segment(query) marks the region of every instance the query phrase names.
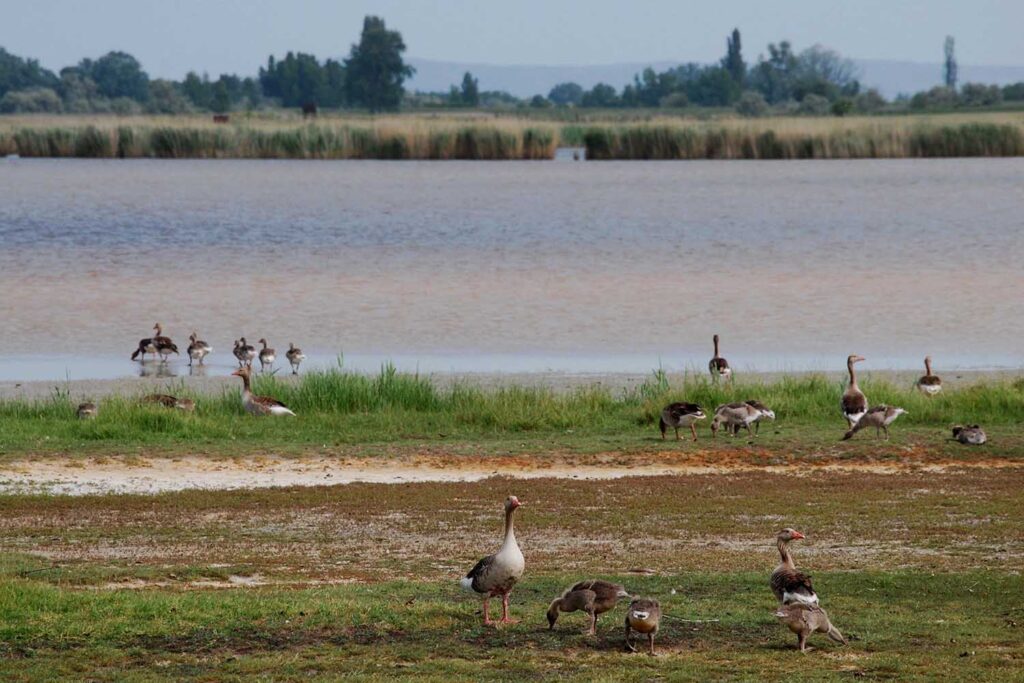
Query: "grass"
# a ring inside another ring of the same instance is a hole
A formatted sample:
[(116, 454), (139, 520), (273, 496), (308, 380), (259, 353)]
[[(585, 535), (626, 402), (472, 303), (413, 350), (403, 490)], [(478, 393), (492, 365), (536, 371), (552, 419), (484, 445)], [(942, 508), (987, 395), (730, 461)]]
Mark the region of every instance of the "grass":
[[(760, 473), (589, 481), (499, 479), (473, 483), (349, 486), (251, 491), (194, 491), (154, 496), (0, 496), (0, 676), (5, 680), (247, 680), (262, 676), (277, 680), (394, 679), (550, 680), (868, 679), (997, 681), (1018, 677), (1024, 645), (1024, 582), (1019, 573), (1024, 515), (1018, 501), (1024, 473), (974, 467), (953, 473), (911, 472), (898, 475), (820, 473), (797, 477)], [(622, 606), (599, 620), (597, 638), (583, 637), (581, 614), (562, 615), (557, 632), (548, 632), (543, 617), (547, 604), (566, 585), (588, 575), (621, 580), (633, 593), (659, 598), (666, 612), (657, 659), (621, 653)], [(852, 640), (845, 649), (815, 635), (815, 652), (795, 654), (792, 635), (774, 622), (767, 577), (777, 560), (770, 538), (785, 523), (804, 530), (809, 538), (794, 549), (798, 565), (809, 570), (833, 620)], [(517, 625), (499, 630), (481, 627), (478, 599), (457, 590), (456, 578), (498, 542), (500, 500), (511, 491), (525, 502), (517, 530), (529, 566), (511, 601)]]
[[(254, 391), (280, 399), (299, 415), (296, 419), (259, 419), (245, 414), (235, 390), (213, 396), (197, 395), (195, 415), (139, 403), (138, 396), (123, 396), (102, 400), (98, 418), (82, 422), (74, 418), (75, 404), (62, 392), (40, 401), (9, 400), (0, 402), (0, 456), (14, 457), (27, 454), (129, 452), (143, 448), (174, 452), (224, 453), (279, 451), (289, 453), (360, 446), (462, 447), (481, 452), (523, 452), (558, 449), (587, 453), (615, 450), (678, 449), (677, 443), (657, 440), (657, 422), (662, 408), (671, 401), (685, 400), (701, 404), (709, 414), (721, 403), (758, 398), (776, 411), (778, 422), (765, 425), (757, 446), (777, 452), (808, 453), (834, 448), (846, 426), (837, 407), (844, 383), (816, 375), (713, 384), (702, 376), (685, 376), (680, 386), (670, 387), (666, 376), (657, 372), (636, 389), (617, 392), (596, 385), (566, 393), (512, 385), (487, 390), (463, 382), (441, 387), (428, 377), (399, 373), (387, 366), (374, 376), (332, 370), (307, 373), (298, 379), (258, 376)], [(964, 448), (946, 443), (952, 424), (981, 423), (993, 438), (986, 455), (1018, 455), (1022, 442), (1014, 428), (1024, 410), (1024, 381), (996, 380), (950, 388), (934, 399), (888, 381), (866, 378), (861, 385), (873, 403), (900, 405), (910, 412), (894, 425), (892, 446), (930, 446), (938, 453), (964, 453)], [(873, 435), (863, 434), (842, 448), (846, 454), (878, 448)], [(722, 438), (715, 442), (717, 448), (728, 449), (747, 441)], [(190, 395), (183, 384), (169, 391), (184, 396)], [(707, 447), (707, 421), (701, 425)]]
[(745, 120), (726, 114), (710, 117), (646, 114), (641, 119), (627, 119), (611, 114), (571, 122), (476, 113), (435, 115), (411, 114), (370, 117), (365, 115), (324, 116), (311, 123), (285, 115), (234, 115), (230, 125), (216, 125), (206, 116), (0, 116), (0, 153), (34, 157), (383, 159), (551, 159), (559, 146), (585, 146), (591, 159), (806, 159), (1024, 155), (1024, 112), (977, 112), (965, 113), (874, 117), (779, 117)]

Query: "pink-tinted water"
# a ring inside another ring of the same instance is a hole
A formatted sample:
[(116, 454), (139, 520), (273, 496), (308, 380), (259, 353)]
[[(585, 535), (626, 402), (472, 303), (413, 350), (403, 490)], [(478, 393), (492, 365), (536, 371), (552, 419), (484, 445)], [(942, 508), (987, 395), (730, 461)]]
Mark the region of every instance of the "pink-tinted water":
[(723, 352), (735, 366), (771, 370), (833, 367), (854, 351), (882, 366), (916, 366), (927, 352), (947, 366), (1018, 366), (1024, 358), (1024, 159), (953, 160), (625, 163), (0, 160), (0, 376), (16, 378), (19, 366), (56, 354), (74, 366), (74, 376), (117, 374), (94, 359), (126, 356), (158, 319), (183, 344), (193, 328), (227, 358), (233, 338), (266, 336), (280, 351), (290, 340), (323, 357), (391, 357), (459, 369), (559, 369), (607, 371), (707, 365), (712, 332), (723, 335)]

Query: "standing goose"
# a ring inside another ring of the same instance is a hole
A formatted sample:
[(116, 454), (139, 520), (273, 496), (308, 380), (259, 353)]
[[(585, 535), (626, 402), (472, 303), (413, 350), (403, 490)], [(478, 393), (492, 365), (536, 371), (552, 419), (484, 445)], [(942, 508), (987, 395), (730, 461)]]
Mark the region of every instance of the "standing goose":
[(273, 368), (273, 365), (276, 359), (276, 351), (272, 348), (268, 348), (268, 344), (266, 338), (262, 338), (258, 341), (263, 347), (259, 352), (259, 360), (261, 364), (261, 372), (265, 372), (268, 365), (269, 365), (272, 372)]
[(680, 441), (679, 427), (689, 427), (694, 441), (698, 440), (694, 423), (707, 417), (699, 405), (691, 403), (678, 402), (670, 404), (663, 409), (660, 419), (659, 426), (663, 441), (665, 439), (668, 426), (674, 428), (676, 439)]
[(940, 377), (932, 374), (931, 365), (931, 357), (926, 355), (924, 362), (926, 371), (925, 375), (919, 378), (916, 384), (918, 390), (928, 395), (935, 395), (942, 391), (942, 381)]
[(191, 342), (187, 350), (189, 358), (189, 365), (192, 366), (193, 361), (197, 361), (200, 365), (204, 364), (204, 358), (212, 352), (212, 347), (205, 341), (198, 339), (197, 332), (193, 331), (189, 338)]
[(590, 616), (587, 634), (595, 636), (597, 616), (613, 609), (621, 597), (629, 597), (628, 593), (622, 585), (600, 580), (588, 580), (577, 583), (563, 593), (551, 603), (547, 612), (547, 619), (549, 623), (549, 629), (553, 630), (560, 612), (567, 613), (578, 611), (584, 611)]
[(655, 657), (654, 638), (659, 628), (661, 613), (660, 605), (657, 600), (637, 598), (630, 603), (625, 620), (625, 643), (627, 651), (636, 652), (636, 648), (631, 641), (632, 630), (647, 635), (649, 644), (649, 654)]
[(872, 426), (876, 428), (876, 437), (880, 435), (880, 431), (884, 431), (885, 439), (889, 439), (888, 426), (893, 422), (901, 415), (906, 414), (907, 411), (898, 407), (888, 406), (883, 404), (874, 407), (867, 411), (850, 430), (846, 432), (842, 440), (848, 440), (857, 432), (864, 428)]
[(777, 547), (781, 559), (780, 563), (773, 572), (770, 578), (770, 585), (773, 593), (781, 605), (799, 604), (807, 606), (818, 606), (818, 598), (813, 589), (810, 576), (797, 570), (788, 546), (791, 541), (805, 539), (804, 535), (800, 532), (788, 527), (781, 530), (777, 536)]
[(245, 366), (233, 372), (232, 375), (240, 377), (243, 381), (242, 403), (244, 408), (251, 414), (260, 416), (267, 415), (281, 416), (285, 415), (295, 416), (294, 412), (278, 400), (265, 396), (257, 396), (252, 393), (250, 384), (251, 376), (251, 367)]
[(235, 356), (239, 359), (240, 365), (249, 366), (251, 367), (253, 361), (257, 355), (257, 351), (253, 346), (248, 344), (245, 337), (241, 337), (239, 341), (236, 344), (236, 348), (234, 352)]
[(719, 335), (713, 335), (714, 352), (714, 356), (709, 362), (709, 370), (715, 382), (720, 378), (730, 379), (732, 375), (732, 370), (727, 360), (719, 355)]
[[(774, 421), (776, 418), (775, 412), (761, 402), (756, 400), (749, 400), (744, 402), (759, 411), (759, 415), (755, 422), (755, 434), (759, 434), (759, 425), (762, 420), (769, 420)], [(738, 432), (738, 427), (736, 431)]]
[(168, 358), (171, 353), (179, 355), (178, 349), (169, 336), (162, 335), (162, 325), (158, 322), (153, 326), (156, 333), (150, 341), (165, 364)]
[(483, 617), (485, 626), (494, 623), (490, 620), (488, 608), (489, 598), (501, 596), (502, 600), (502, 618), (500, 623), (511, 623), (508, 613), (510, 592), (525, 571), (525, 560), (515, 537), (513, 525), (513, 514), (522, 505), (516, 496), (509, 496), (505, 502), (505, 524), (504, 541), (499, 551), (480, 560), (460, 582), (462, 588), (483, 595)]
[(140, 362), (145, 362), (145, 355), (149, 353), (153, 354), (155, 359), (157, 351), (152, 338), (144, 338), (139, 341), (137, 348), (131, 355), (131, 360), (133, 361), (140, 357)]
[(761, 413), (758, 409), (745, 402), (741, 403), (737, 402), (719, 406), (716, 410), (710, 426), (714, 439), (718, 430), (723, 424), (729, 433), (737, 434), (741, 427), (746, 429), (749, 436), (753, 435), (750, 429), (750, 425), (760, 419)]
[(841, 405), (843, 413), (851, 428), (855, 426), (863, 415), (867, 412), (868, 404), (865, 394), (859, 389), (856, 379), (854, 364), (867, 359), (858, 355), (849, 355), (847, 363), (849, 378), (849, 384), (841, 399)]
[(293, 343), (289, 343), (289, 349), (286, 353), (286, 356), (292, 368), (292, 374), (297, 376), (299, 367), (306, 357), (300, 348), (295, 347)]

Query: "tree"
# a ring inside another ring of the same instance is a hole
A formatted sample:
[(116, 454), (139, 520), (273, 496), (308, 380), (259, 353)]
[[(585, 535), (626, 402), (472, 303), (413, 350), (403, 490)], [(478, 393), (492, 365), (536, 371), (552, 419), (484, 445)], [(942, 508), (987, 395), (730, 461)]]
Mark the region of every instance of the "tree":
[(581, 100), (581, 106), (586, 107), (610, 107), (620, 104), (614, 87), (604, 83), (597, 83), (591, 90), (584, 93)]
[(535, 94), (531, 99), (529, 105), (532, 108), (546, 108), (552, 105), (551, 101), (540, 94)]
[(229, 111), (231, 107), (231, 99), (225, 78), (223, 77), (214, 84), (212, 91), (212, 95), (210, 108), (217, 113), (225, 113)]
[(955, 91), (957, 86), (958, 72), (958, 67), (954, 52), (955, 48), (955, 44), (953, 36), (948, 35), (945, 39), (944, 48), (945, 57), (944, 66), (944, 80), (945, 86), (951, 90)]
[(406, 48), (399, 31), (388, 31), (382, 18), (366, 15), (359, 43), (352, 46), (349, 57), (345, 61), (346, 78), (345, 89), (349, 101), (375, 111), (398, 108), (402, 98), (404, 80), (414, 74), (415, 70), (403, 62), (402, 55)]
[(761, 93), (753, 91), (745, 91), (735, 106), (736, 111), (742, 116), (749, 117), (759, 117), (765, 115), (768, 111), (768, 105), (764, 97)]
[(192, 109), (192, 103), (177, 84), (171, 81), (162, 79), (155, 79), (149, 83), (149, 99), (146, 108), (148, 112), (163, 114), (175, 114), (186, 113)]
[(741, 48), (741, 39), (739, 29), (735, 28), (730, 37), (727, 37), (727, 54), (723, 59), (721, 65), (729, 74), (737, 85), (743, 85), (746, 75), (746, 65), (742, 57)]
[(470, 72), (465, 72), (461, 86), (460, 99), (463, 106), (474, 107), (478, 106), (480, 102), (480, 98), (478, 84), (478, 80), (474, 78)]
[(212, 94), (208, 76), (204, 75), (202, 79), (195, 72), (189, 71), (182, 83), (182, 91), (187, 98), (191, 101), (194, 106), (203, 109), (209, 109)]
[(0, 113), (60, 113), (62, 109), (62, 101), (56, 92), (50, 88), (32, 87), (17, 91), (11, 90), (0, 97)]
[(752, 86), (763, 95), (767, 102), (772, 103), (781, 102), (791, 98), (792, 94), (794, 75), (798, 66), (798, 60), (792, 52), (790, 42), (784, 40), (778, 45), (768, 44), (769, 55), (768, 60), (761, 56), (751, 75)]
[(80, 72), (95, 82), (100, 95), (112, 99), (122, 97), (129, 98), (139, 102), (145, 101), (148, 97), (149, 77), (142, 69), (138, 60), (128, 53), (112, 51), (96, 60), (82, 59), (77, 68)]
[(59, 80), (54, 73), (42, 68), (36, 60), (22, 58), (12, 54), (0, 47), (0, 98), (8, 91), (19, 90), (37, 87), (54, 89), (59, 86)]
[(581, 104), (584, 91), (581, 86), (573, 82), (566, 82), (558, 84), (551, 89), (548, 95), (548, 99), (555, 104), (560, 106), (575, 105)]
[(858, 69), (852, 61), (844, 58), (834, 51), (819, 45), (815, 45), (800, 53), (797, 58), (796, 67), (792, 74), (791, 95), (800, 102), (809, 94), (819, 95), (833, 101), (843, 95), (853, 97), (859, 92)]

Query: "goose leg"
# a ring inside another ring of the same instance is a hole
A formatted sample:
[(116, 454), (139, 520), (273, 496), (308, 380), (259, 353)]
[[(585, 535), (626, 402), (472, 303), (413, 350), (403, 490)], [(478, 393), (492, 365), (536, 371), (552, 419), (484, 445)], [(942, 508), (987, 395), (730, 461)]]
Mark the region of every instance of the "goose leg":
[(636, 648), (631, 641), (631, 629), (627, 618), (625, 626), (625, 647), (626, 651), (631, 652), (636, 652)]
[(675, 430), (676, 439), (677, 441), (681, 440), (679, 433), (678, 427), (676, 427)]
[(807, 637), (805, 633), (799, 633), (798, 636), (798, 649), (802, 652), (806, 652), (806, 639)]
[(883, 425), (882, 429), (883, 429), (885, 436), (885, 440), (889, 440), (889, 434), (887, 426)]
[(483, 611), (484, 625), (489, 625), (493, 624), (489, 616), (489, 595), (483, 599)]
[(510, 593), (508, 591), (502, 595), (502, 616), (501, 623), (514, 623), (516, 622), (509, 617), (509, 597)]
[(649, 648), (649, 655), (656, 656), (654, 644), (654, 635), (656, 635), (652, 632), (648, 634)]
[(590, 625), (588, 631), (588, 635), (596, 635), (596, 614), (592, 609), (589, 613), (590, 619)]
[(697, 435), (696, 431), (695, 426), (692, 422), (690, 426), (693, 441), (697, 441)]

